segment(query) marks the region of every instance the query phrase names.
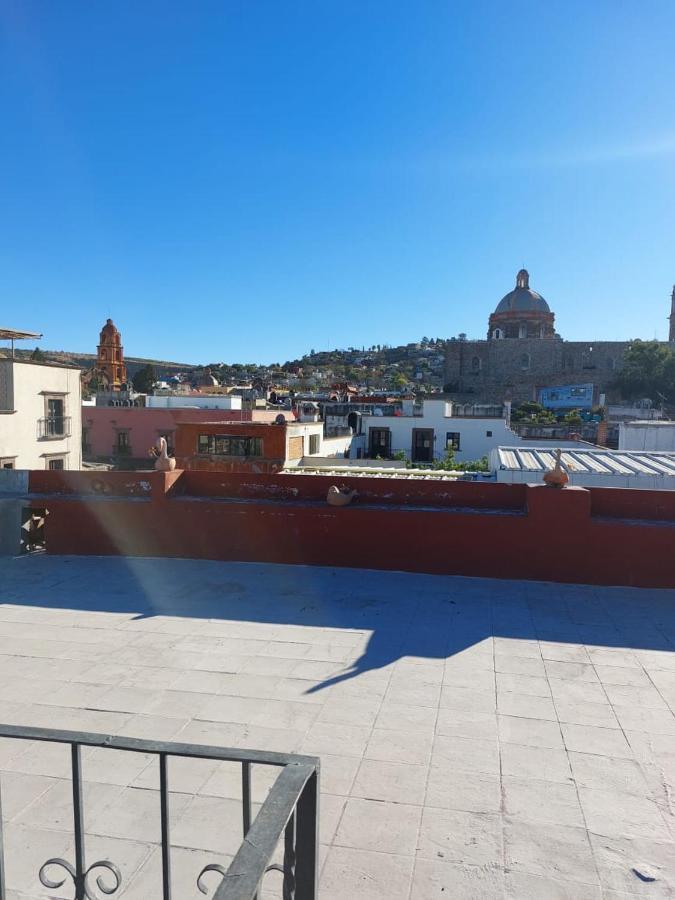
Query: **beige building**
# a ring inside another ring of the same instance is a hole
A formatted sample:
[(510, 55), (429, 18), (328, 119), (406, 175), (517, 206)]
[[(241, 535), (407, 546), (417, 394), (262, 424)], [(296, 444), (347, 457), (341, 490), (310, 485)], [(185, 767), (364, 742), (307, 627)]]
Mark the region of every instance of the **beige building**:
[(79, 368), (65, 365), (13, 358), (0, 358), (0, 469), (81, 469), (81, 388)]

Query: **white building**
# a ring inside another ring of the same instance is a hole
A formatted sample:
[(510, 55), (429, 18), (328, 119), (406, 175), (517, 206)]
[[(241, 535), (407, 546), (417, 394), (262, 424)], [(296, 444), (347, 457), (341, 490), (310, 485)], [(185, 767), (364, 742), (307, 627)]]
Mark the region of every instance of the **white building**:
[(387, 458), (401, 452), (415, 464), (428, 464), (444, 458), (447, 449), (452, 449), (458, 462), (479, 460), (500, 446), (509, 445), (554, 447), (577, 446), (581, 442), (522, 438), (509, 427), (507, 405), (498, 416), (495, 406), (461, 406), (462, 415), (457, 415), (454, 404), (442, 397), (432, 397), (424, 399), (422, 408), (404, 404), (401, 414), (381, 415), (361, 415), (361, 433), (365, 438), (367, 455), (372, 458), (378, 457)]
[(73, 366), (13, 358), (0, 358), (0, 468), (31, 469), (81, 469), (81, 392), (80, 369)]
[(145, 403), (147, 408), (177, 409), (192, 408), (207, 409), (242, 410), (242, 397), (234, 394), (214, 394), (178, 393), (165, 395), (159, 394), (147, 395)]
[[(599, 448), (576, 447), (561, 454), (561, 466), (568, 473), (571, 485), (583, 487), (599, 487), (632, 488), (652, 490), (675, 490), (675, 453), (615, 451)], [(499, 483), (538, 483), (542, 481), (544, 473), (555, 466), (555, 458), (552, 449), (527, 448), (510, 446), (496, 448), (490, 455), (491, 468)]]
[(621, 422), (619, 428), (619, 438), (618, 449), (622, 451), (637, 451), (641, 450), (675, 452), (675, 421), (662, 420), (654, 421), (639, 420), (628, 422)]

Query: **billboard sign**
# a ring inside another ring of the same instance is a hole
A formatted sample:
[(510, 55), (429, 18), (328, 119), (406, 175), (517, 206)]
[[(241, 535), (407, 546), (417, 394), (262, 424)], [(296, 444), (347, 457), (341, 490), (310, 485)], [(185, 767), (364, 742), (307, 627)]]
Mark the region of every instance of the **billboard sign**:
[(584, 409), (589, 410), (593, 407), (593, 383), (567, 385), (539, 388), (539, 401), (541, 405), (550, 410)]

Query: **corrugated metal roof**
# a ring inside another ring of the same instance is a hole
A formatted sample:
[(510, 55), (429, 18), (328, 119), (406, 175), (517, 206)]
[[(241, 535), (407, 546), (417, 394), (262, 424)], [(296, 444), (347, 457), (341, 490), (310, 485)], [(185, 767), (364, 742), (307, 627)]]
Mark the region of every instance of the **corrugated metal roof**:
[[(561, 466), (571, 474), (583, 474), (657, 477), (662, 475), (675, 476), (675, 452), (637, 451), (613, 451), (602, 448), (580, 448), (575, 450), (565, 449), (561, 455)], [(539, 471), (552, 469), (555, 464), (555, 456), (551, 451), (530, 447), (526, 448), (514, 447), (498, 447), (499, 468), (517, 471)]]

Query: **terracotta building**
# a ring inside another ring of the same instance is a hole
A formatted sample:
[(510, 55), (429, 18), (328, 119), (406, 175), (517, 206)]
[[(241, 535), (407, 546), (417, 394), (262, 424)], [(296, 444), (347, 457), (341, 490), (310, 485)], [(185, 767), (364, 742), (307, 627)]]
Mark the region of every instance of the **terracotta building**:
[(285, 468), (299, 465), (303, 457), (320, 456), (323, 445), (323, 423), (284, 422), (280, 423), (240, 422), (176, 422), (175, 445), (175, 458), (179, 469), (241, 473), (275, 473)]
[(127, 375), (120, 332), (109, 317), (100, 334), (99, 344), (97, 348), (97, 369), (104, 377), (108, 390), (119, 391), (127, 381)]

